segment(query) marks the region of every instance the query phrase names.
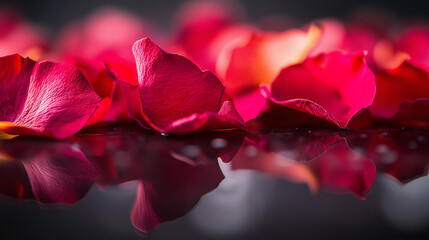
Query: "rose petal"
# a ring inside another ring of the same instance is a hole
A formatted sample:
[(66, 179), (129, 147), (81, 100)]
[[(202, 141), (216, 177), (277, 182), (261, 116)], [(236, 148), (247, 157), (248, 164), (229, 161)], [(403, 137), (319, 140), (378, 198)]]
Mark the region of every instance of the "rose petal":
[[(25, 98), (25, 104), (6, 101), (7, 105), (0, 105), (5, 108), (6, 116), (0, 120), (0, 129), (10, 134), (30, 134), (62, 138), (68, 137), (79, 131), (84, 125), (94, 111), (100, 99), (84, 76), (74, 67), (70, 65), (50, 62), (44, 62), (35, 65), (30, 77), (27, 71), (32, 71), (26, 64), (29, 60), (24, 60), (15, 55), (3, 58), (0, 63), (8, 62), (7, 66), (8, 68), (1, 73), (5, 78), (1, 81), (8, 82), (12, 80), (13, 85), (18, 84), (20, 87), (5, 88), (15, 90), (16, 102), (22, 102)], [(11, 111), (7, 109), (11, 106), (9, 103), (15, 104), (16, 109)], [(25, 76), (26, 80), (14, 80), (18, 75), (20, 79)], [(17, 73), (16, 69), (25, 69), (23, 73)], [(12, 74), (6, 72), (11, 70)], [(25, 88), (28, 83), (28, 89)], [(13, 60), (13, 64), (9, 63)]]
[(323, 154), (327, 151), (333, 146), (340, 140), (340, 136), (335, 132), (318, 132), (310, 131), (298, 132), (281, 132), (274, 135), (271, 134), (268, 144), (266, 144), (265, 149), (284, 155), (298, 161), (309, 161)]
[(429, 76), (427, 72), (416, 67), (409, 63), (405, 62), (398, 67), (394, 69), (381, 71), (376, 74), (376, 79), (377, 91), (373, 103), (369, 109), (372, 115), (381, 118), (390, 118), (398, 111), (399, 105), (405, 101), (414, 101), (419, 98), (429, 98)]
[(319, 27), (320, 25), (321, 31), (320, 37), (319, 39), (309, 55), (309, 56), (313, 57), (318, 55), (322, 53), (327, 53), (340, 50), (343, 43), (346, 37), (346, 31), (345, 27), (341, 22), (334, 19), (323, 19), (316, 22)]
[[(280, 102), (295, 99), (307, 99), (317, 104), (338, 122), (340, 127), (345, 127), (351, 117), (361, 109), (367, 107), (372, 103), (375, 93), (375, 86), (374, 75), (366, 64), (365, 59), (365, 54), (361, 53), (350, 54), (339, 52), (334, 52), (327, 54), (322, 54), (317, 57), (312, 58), (308, 58), (305, 62), (283, 69), (275, 80), (272, 85), (272, 98)], [(308, 103), (302, 106), (308, 106)]]
[(282, 68), (300, 62), (306, 58), (309, 52), (317, 41), (320, 31), (316, 26), (310, 26), (309, 30), (305, 31), (293, 29), (280, 33), (274, 33), (270, 32), (264, 33), (255, 33), (248, 37), (243, 39), (238, 39), (226, 47), (220, 55), (217, 64), (217, 73), (223, 81), (228, 90), (233, 96), (238, 93), (248, 90), (253, 90), (258, 88), (260, 84), (270, 84), (278, 74)]
[(12, 122), (17, 118), (23, 109), (27, 97), (31, 74), (36, 63), (28, 58), (22, 58), (16, 54), (0, 58), (0, 121), (7, 121)]
[(425, 69), (429, 69), (429, 54), (425, 51), (421, 50), (429, 48), (429, 29), (427, 25), (419, 24), (415, 24), (417, 25), (406, 26), (401, 34), (397, 38), (395, 42), (395, 46), (397, 50), (409, 54), (411, 58), (410, 62), (421, 68)]
[(0, 56), (3, 56), (17, 53), (37, 60), (41, 58), (48, 48), (48, 38), (45, 29), (30, 24), (20, 17), (20, 13), (15, 12), (15, 9), (12, 9), (6, 6), (2, 6), (0, 10)]
[(178, 31), (175, 42), (174, 48), (179, 48), (183, 52), (184, 56), (188, 58), (198, 65), (201, 69), (214, 71), (217, 58), (223, 47), (230, 41), (246, 33), (248, 26), (237, 26), (237, 20), (241, 14), (240, 6), (234, 2), (214, 1), (191, 1), (184, 4), (178, 11), (175, 22), (178, 23)]
[(181, 56), (167, 53), (157, 46), (147, 38), (136, 42), (133, 48), (137, 64), (139, 76), (139, 86), (122, 81), (121, 86), (127, 99), (130, 115), (145, 127), (149, 127), (159, 132), (182, 133), (220, 129), (243, 128), (243, 121), (236, 112), (232, 104), (224, 94), (224, 86), (211, 72), (203, 72), (189, 60)]
[(249, 129), (256, 130), (280, 130), (300, 128), (312, 128), (335, 129), (339, 127), (339, 124), (327, 111), (317, 104), (309, 100), (303, 99), (297, 99), (286, 101), (279, 101), (269, 98), (264, 110), (261, 111), (258, 117), (245, 123)]
[(429, 108), (429, 99), (419, 99), (413, 102), (406, 101), (402, 103), (399, 107), (398, 111), (389, 121), (391, 127), (403, 128), (404, 127), (408, 128), (423, 129), (429, 129), (429, 112), (425, 110)]
[(246, 122), (257, 117), (261, 111), (261, 110), (265, 105), (267, 101), (267, 94), (269, 94), (269, 90), (265, 87), (261, 87), (260, 89), (253, 91), (249, 92), (245, 94), (238, 95), (234, 97), (234, 101), (237, 111), (243, 119), (244, 122)]
[[(6, 154), (16, 163), (22, 165), (24, 170), (28, 176), (27, 180), (19, 181), (24, 190), (22, 197), (34, 196), (36, 200), (42, 203), (58, 203), (71, 204), (75, 203), (85, 195), (96, 179), (99, 175), (94, 166), (88, 161), (83, 153), (78, 149), (70, 144), (55, 141), (35, 139), (20, 137), (4, 142), (0, 151)], [(28, 186), (27, 181), (29, 181), (32, 193), (25, 192)]]
[(130, 49), (135, 40), (147, 35), (150, 31), (148, 26), (139, 17), (135, 16), (128, 12), (116, 8), (106, 7), (95, 11), (88, 16), (65, 27), (61, 33), (59, 39), (59, 51), (61, 55), (66, 57), (75, 56), (91, 59), (96, 59), (103, 60), (103, 58), (97, 58), (101, 55), (109, 52), (121, 59), (132, 60), (133, 57)]

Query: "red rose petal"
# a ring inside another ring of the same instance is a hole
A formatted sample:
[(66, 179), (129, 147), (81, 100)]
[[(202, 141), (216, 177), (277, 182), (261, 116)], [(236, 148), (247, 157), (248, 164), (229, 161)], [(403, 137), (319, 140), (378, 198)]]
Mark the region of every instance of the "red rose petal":
[[(59, 138), (65, 138), (73, 135), (81, 129), (94, 111), (100, 99), (84, 76), (74, 67), (70, 65), (50, 62), (43, 62), (35, 65), (34, 70), (27, 65), (30, 60), (25, 60), (16, 55), (1, 58), (0, 63), (3, 69), (1, 75), (3, 83), (12, 83), (10, 87), (1, 89), (10, 89), (14, 96), (18, 96), (15, 101), (5, 100), (2, 99), (1, 111), (6, 113), (0, 120), (0, 129), (7, 133), (16, 135), (25, 134), (38, 135)], [(9, 110), (13, 104), (15, 110)], [(21, 104), (25, 99), (25, 104)], [(4, 101), (7, 105), (2, 105)]]
[(139, 79), (139, 86), (122, 81), (120, 85), (128, 99), (130, 115), (138, 121), (143, 126), (149, 126), (159, 132), (182, 133), (219, 129), (243, 128), (242, 121), (231, 104), (224, 95), (224, 86), (211, 72), (203, 72), (189, 60), (181, 56), (165, 52), (147, 38), (136, 42), (133, 48), (137, 64)]
[(400, 105), (396, 114), (386, 122), (386, 126), (393, 128), (402, 128), (427, 129), (429, 128), (429, 111), (426, 110), (429, 109), (429, 99), (419, 99), (413, 102), (405, 101)]
[(198, 65), (201, 69), (214, 71), (217, 58), (222, 49), (228, 42), (245, 34), (249, 27), (237, 25), (237, 19), (242, 15), (240, 7), (235, 2), (217, 1), (191, 1), (184, 4), (178, 11), (175, 22), (178, 22), (177, 34), (173, 48), (178, 48), (181, 53), (183, 52), (184, 56), (188, 58)]
[(0, 121), (14, 121), (19, 115), (23, 109), (27, 97), (31, 74), (36, 63), (28, 58), (22, 58), (17, 54), (0, 58)]
[(303, 99), (295, 99), (281, 102), (270, 98), (267, 102), (265, 109), (261, 111), (258, 117), (245, 123), (249, 129), (256, 130), (279, 130), (301, 128), (312, 128), (335, 129), (339, 127), (339, 123), (324, 109), (317, 104), (309, 100)]
[(381, 118), (390, 118), (398, 111), (399, 105), (405, 101), (414, 101), (419, 98), (429, 98), (429, 76), (427, 72), (416, 67), (409, 63), (405, 62), (395, 69), (381, 71), (376, 74), (376, 79), (377, 91), (373, 103), (369, 109), (372, 115)]
[(424, 24), (417, 24), (415, 25), (407, 26), (395, 42), (395, 46), (398, 51), (404, 52), (410, 55), (411, 59), (410, 61), (417, 66), (425, 69), (429, 69), (429, 54), (424, 49), (429, 49), (429, 27)]
[[(367, 107), (372, 103), (375, 92), (375, 86), (374, 75), (366, 64), (365, 59), (365, 55), (361, 53), (355, 54), (349, 54), (337, 52), (326, 54), (322, 54), (317, 57), (312, 58), (308, 58), (305, 62), (283, 69), (278, 76), (272, 85), (272, 98), (279, 102), (288, 101), (295, 99), (308, 99), (307, 103), (312, 102), (319, 106), (326, 111), (326, 114), (321, 111), (315, 111), (315, 113), (322, 113), (322, 119), (328, 119), (328, 115), (339, 122), (339, 127), (345, 127), (351, 117), (361, 109)], [(305, 109), (313, 104), (302, 104)]]

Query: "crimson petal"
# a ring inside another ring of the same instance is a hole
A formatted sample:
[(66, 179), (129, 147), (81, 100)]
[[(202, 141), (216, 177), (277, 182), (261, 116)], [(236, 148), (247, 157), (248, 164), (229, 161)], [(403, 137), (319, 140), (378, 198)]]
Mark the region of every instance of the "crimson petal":
[(375, 93), (375, 86), (374, 75), (366, 64), (364, 53), (357, 53), (351, 54), (339, 52), (333, 52), (328, 54), (322, 54), (313, 58), (309, 58), (302, 63), (283, 69), (272, 85), (272, 90), (271, 97), (278, 102), (290, 101), (296, 99), (303, 99), (310, 100), (301, 105), (293, 104), (297, 109), (310, 109), (310, 112), (316, 106), (320, 106), (320, 110), (316, 111), (314, 115), (323, 119), (331, 118), (339, 122), (338, 126), (343, 128), (347, 126), (349, 119), (361, 109), (367, 107), (372, 103)]
[(181, 56), (165, 52), (149, 39), (145, 38), (136, 42), (132, 48), (136, 59), (139, 78), (138, 85), (122, 81), (121, 86), (127, 99), (130, 115), (145, 127), (149, 127), (159, 132), (176, 133), (187, 133), (197, 131), (238, 128), (244, 128), (243, 123), (229, 99), (224, 94), (224, 85), (210, 72), (203, 72), (189, 60)]

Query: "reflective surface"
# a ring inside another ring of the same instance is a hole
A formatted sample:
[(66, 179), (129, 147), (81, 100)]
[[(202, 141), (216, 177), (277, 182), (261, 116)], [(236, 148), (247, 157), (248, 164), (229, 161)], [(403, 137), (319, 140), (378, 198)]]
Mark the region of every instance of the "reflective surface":
[(309, 131), (259, 133), (224, 132), (187, 136), (166, 136), (138, 130), (119, 130), (110, 126), (97, 126), (65, 141), (57, 141), (39, 138), (19, 137), (0, 141), (0, 239), (118, 239), (137, 239), (144, 237), (155, 239), (253, 239), (296, 238), (313, 239), (317, 238), (378, 239), (388, 237), (392, 239), (416, 238), (425, 239), (429, 238), (429, 179), (427, 172), (429, 165), (429, 132), (408, 130), (359, 132)]

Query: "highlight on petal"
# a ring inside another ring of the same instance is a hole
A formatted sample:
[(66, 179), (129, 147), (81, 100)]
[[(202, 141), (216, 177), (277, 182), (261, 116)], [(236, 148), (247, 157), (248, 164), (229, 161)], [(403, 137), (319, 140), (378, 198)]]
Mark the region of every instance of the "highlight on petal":
[(387, 40), (381, 40), (374, 46), (373, 53), (373, 57), (376, 67), (383, 69), (394, 69), (400, 66), (404, 61), (408, 61), (412, 59), (411, 58), (409, 54), (405, 52), (397, 51), (395, 49), (393, 43)]
[(136, 60), (139, 78), (138, 85), (122, 82), (123, 90), (127, 100), (130, 115), (145, 127), (149, 127), (159, 132), (182, 133), (210, 130), (238, 128), (243, 128), (243, 122), (236, 112), (230, 101), (224, 94), (224, 86), (211, 72), (203, 72), (189, 60), (181, 56), (165, 52), (149, 39), (145, 38), (135, 43), (133, 49)]
[(367, 107), (372, 103), (375, 93), (375, 86), (374, 75), (366, 64), (364, 53), (351, 53), (334, 52), (327, 54), (322, 54), (317, 57), (309, 58), (301, 64), (291, 66), (282, 70), (273, 83), (271, 97), (276, 102), (284, 105), (294, 100), (292, 109), (301, 110), (312, 114), (321, 119), (327, 119), (332, 122), (338, 121), (338, 126), (343, 128), (346, 127), (351, 117), (361, 109)]
[(320, 34), (320, 29), (312, 24), (307, 31), (295, 29), (285, 31), (281, 33), (269, 32), (255, 33), (241, 39), (238, 39), (226, 46), (220, 55), (217, 62), (216, 71), (219, 76), (223, 81), (228, 91), (234, 95), (249, 90), (254, 90), (258, 88), (260, 84), (271, 84), (282, 68), (298, 63), (304, 60), (317, 42)]
[(2, 86), (0, 91), (2, 91), (0, 105), (2, 114), (0, 114), (0, 130), (9, 134), (20, 135), (24, 134), (45, 136), (57, 138), (65, 138), (73, 135), (83, 127), (95, 109), (100, 98), (94, 91), (86, 78), (73, 66), (66, 64), (48, 62), (36, 63), (29, 59), (24, 59), (18, 55), (13, 55), (0, 58), (0, 82)]

